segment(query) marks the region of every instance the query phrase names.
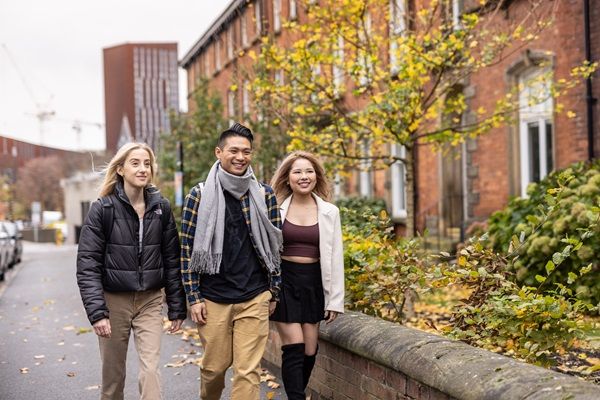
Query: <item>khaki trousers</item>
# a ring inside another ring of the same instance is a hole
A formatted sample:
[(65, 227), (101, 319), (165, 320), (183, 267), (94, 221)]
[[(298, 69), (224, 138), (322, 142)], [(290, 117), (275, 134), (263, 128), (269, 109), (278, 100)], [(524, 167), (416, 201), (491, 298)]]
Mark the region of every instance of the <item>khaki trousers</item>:
[(269, 302), (272, 297), (270, 291), (265, 291), (254, 298), (245, 302), (236, 304), (224, 304), (216, 303), (206, 300), (207, 320), (206, 325), (199, 325), (198, 329), (204, 348), (204, 353), (201, 365), (201, 380), (200, 395), (202, 400), (219, 400), (225, 384), (225, 372), (232, 364), (234, 369), (233, 386), (231, 393), (231, 400), (258, 400), (260, 396), (260, 377), (259, 366), (267, 341), (269, 326), (268, 322), (269, 312)]
[(140, 400), (162, 400), (160, 384), (159, 359), (162, 333), (162, 313), (163, 295), (161, 290), (149, 290), (141, 292), (104, 293), (108, 309), (112, 333), (110, 338), (99, 337), (99, 344), (102, 363), (102, 387), (101, 400), (123, 400), (126, 371), (126, 359), (130, 333), (133, 330), (135, 344), (139, 359), (139, 384)]

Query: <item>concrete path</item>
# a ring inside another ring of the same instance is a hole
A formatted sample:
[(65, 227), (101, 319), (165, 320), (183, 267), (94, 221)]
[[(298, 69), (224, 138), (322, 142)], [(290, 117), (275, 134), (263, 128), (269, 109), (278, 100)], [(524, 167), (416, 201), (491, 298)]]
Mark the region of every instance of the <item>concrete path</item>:
[[(50, 400), (79, 399), (77, 400), (99, 399), (100, 363), (97, 338), (91, 331), (80, 299), (75, 277), (76, 246), (57, 247), (53, 244), (38, 244), (25, 242), (23, 262), (8, 272), (6, 281), (0, 284), (0, 400), (46, 399)], [(196, 363), (202, 352), (193, 328), (187, 324), (183, 334), (164, 336), (161, 355), (164, 400), (199, 399), (199, 368)], [(137, 357), (131, 340), (128, 355), (128, 373), (124, 399), (137, 399)], [(261, 384), (261, 399), (284, 399), (283, 390), (269, 388), (266, 382)], [(229, 399), (229, 387), (231, 383), (231, 370), (226, 379), (228, 387), (222, 398)]]

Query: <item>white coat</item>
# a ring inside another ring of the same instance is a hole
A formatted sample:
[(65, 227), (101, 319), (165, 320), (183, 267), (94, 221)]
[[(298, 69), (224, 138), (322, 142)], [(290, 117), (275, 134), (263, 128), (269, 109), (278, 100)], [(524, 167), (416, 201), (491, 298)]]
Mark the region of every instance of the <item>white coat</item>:
[[(319, 237), (320, 262), (322, 281), (324, 292), (325, 310), (344, 313), (344, 258), (340, 216), (339, 209), (333, 204), (325, 201), (313, 193), (317, 205), (318, 213)], [(289, 196), (280, 206), (281, 218), (284, 223), (292, 197), (293, 196)]]

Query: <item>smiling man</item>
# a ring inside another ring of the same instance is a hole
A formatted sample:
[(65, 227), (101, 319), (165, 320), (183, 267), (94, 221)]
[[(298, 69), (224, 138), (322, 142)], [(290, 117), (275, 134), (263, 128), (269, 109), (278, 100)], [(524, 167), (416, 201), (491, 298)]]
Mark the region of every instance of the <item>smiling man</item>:
[(220, 399), (224, 385), (225, 371), (233, 364), (234, 375), (231, 399), (259, 400), (259, 365), (268, 337), (268, 318), (278, 300), (280, 284), (280, 252), (282, 244), (281, 221), (276, 199), (271, 187), (258, 182), (251, 167), (253, 136), (249, 128), (237, 123), (221, 133), (215, 152), (217, 159), (204, 182), (194, 186), (186, 197), (182, 220), (181, 270), (183, 282), (193, 321), (197, 323), (204, 350), (201, 369), (200, 399)]

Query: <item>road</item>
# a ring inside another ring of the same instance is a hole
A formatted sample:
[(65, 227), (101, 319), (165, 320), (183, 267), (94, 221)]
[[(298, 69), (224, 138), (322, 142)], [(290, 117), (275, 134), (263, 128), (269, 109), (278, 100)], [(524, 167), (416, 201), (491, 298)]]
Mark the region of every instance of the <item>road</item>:
[[(31, 400), (36, 399), (55, 400), (74, 399), (83, 400), (99, 398), (100, 372), (100, 361), (97, 338), (91, 331), (80, 299), (75, 277), (76, 247), (24, 242), (23, 262), (8, 272), (6, 281), (0, 284), (0, 400)], [(202, 350), (191, 326), (185, 325), (184, 334), (171, 335), (165, 334), (162, 345), (161, 358), (164, 400), (199, 399), (199, 367), (191, 361), (199, 359)], [(137, 357), (132, 340), (130, 341), (125, 392), (125, 399), (137, 399)], [(261, 399), (283, 399), (282, 388), (270, 389), (266, 382), (261, 384)], [(231, 371), (227, 378), (227, 386), (231, 385)], [(229, 398), (229, 387), (221, 398)]]

